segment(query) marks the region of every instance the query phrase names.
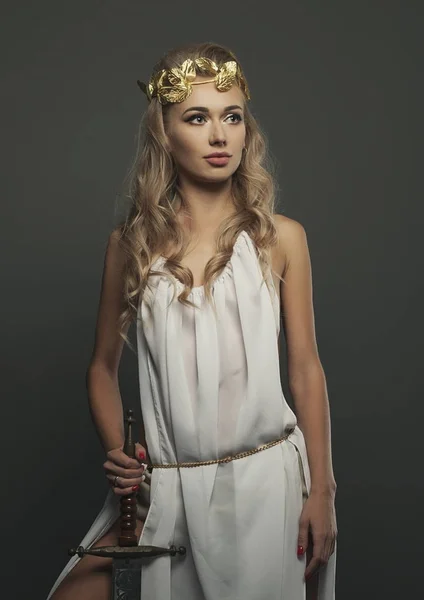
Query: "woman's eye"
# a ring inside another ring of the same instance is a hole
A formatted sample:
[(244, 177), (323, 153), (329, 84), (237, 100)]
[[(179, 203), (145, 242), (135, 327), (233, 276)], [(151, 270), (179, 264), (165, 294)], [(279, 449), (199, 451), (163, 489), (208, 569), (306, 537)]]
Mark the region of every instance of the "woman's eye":
[(236, 122), (241, 121), (242, 119), (241, 115), (237, 113), (234, 113), (228, 116), (235, 117), (236, 117)]
[[(187, 123), (194, 123), (194, 120), (197, 119), (202, 119), (206, 118), (202, 115), (193, 115), (187, 119)], [(199, 122), (198, 120), (197, 123)]]
[[(204, 116), (200, 114), (196, 114), (189, 117), (186, 122), (195, 122), (196, 119), (204, 119)], [(236, 113), (231, 113), (233, 114), (228, 115), (228, 117), (234, 117), (237, 119), (236, 120), (232, 122), (238, 122), (242, 120), (242, 116)], [(196, 122), (199, 123), (199, 121)]]

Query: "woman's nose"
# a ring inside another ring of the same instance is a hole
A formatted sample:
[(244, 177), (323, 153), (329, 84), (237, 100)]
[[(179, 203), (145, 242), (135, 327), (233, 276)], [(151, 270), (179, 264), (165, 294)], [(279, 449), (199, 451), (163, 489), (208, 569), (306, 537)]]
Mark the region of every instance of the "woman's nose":
[(211, 136), (211, 141), (210, 139), (211, 144), (224, 143), (226, 143), (226, 138), (222, 125), (218, 124), (213, 127), (213, 130)]

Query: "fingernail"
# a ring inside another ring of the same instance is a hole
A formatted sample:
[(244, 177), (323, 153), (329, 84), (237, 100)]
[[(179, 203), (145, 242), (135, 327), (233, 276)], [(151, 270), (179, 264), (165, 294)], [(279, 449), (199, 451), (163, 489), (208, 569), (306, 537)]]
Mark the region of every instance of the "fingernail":
[(144, 473), (141, 478), (141, 481), (144, 481), (146, 477)]
[(139, 486), (137, 485), (136, 485), (132, 487), (133, 492), (134, 491), (138, 490)]
[(304, 549), (303, 546), (299, 545), (298, 544), (297, 551), (297, 555), (299, 556), (303, 554), (304, 553)]
[(139, 458), (143, 459), (144, 457), (145, 459), (145, 453), (142, 451), (140, 451), (139, 454)]

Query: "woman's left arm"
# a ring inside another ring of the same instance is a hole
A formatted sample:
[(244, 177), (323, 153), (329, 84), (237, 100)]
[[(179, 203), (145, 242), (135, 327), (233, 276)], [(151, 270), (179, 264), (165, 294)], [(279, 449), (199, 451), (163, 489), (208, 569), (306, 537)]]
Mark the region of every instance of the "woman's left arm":
[(309, 498), (305, 504), (301, 519), (299, 540), (305, 551), (308, 544), (307, 536), (309, 527), (313, 535), (314, 557), (307, 569), (306, 576), (319, 568), (319, 563), (326, 562), (333, 551), (337, 532), (334, 507), (336, 487), (332, 464), (330, 411), (324, 371), (319, 357), (316, 340), (314, 316), (311, 264), (306, 233), (301, 224), (280, 214), (275, 221), (280, 243), (280, 247), (284, 249), (285, 265), (282, 276), (285, 282), (281, 282), (281, 300), (282, 316), (287, 345), (288, 367), (288, 383), (293, 397), (298, 424), (304, 436), (306, 445), (311, 476), (311, 486)]

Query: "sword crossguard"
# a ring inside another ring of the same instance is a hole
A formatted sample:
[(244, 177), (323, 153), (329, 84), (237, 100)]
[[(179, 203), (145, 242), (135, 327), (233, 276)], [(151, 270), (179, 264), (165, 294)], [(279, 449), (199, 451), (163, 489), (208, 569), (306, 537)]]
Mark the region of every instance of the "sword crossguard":
[(183, 545), (178, 548), (174, 545), (173, 545), (168, 548), (155, 546), (131, 546), (127, 547), (119, 546), (109, 546), (90, 548), (85, 549), (83, 546), (79, 546), (75, 549), (70, 549), (67, 553), (71, 556), (77, 554), (80, 558), (87, 554), (104, 557), (117, 558), (147, 558), (169, 554), (173, 556), (178, 554), (182, 555), (186, 555), (186, 549)]

